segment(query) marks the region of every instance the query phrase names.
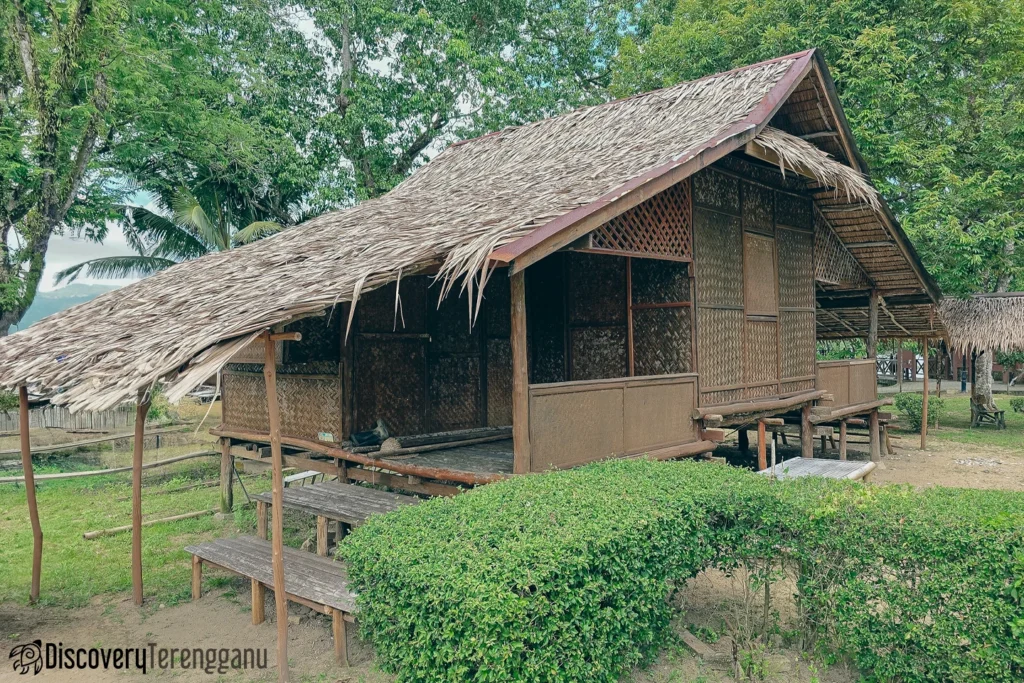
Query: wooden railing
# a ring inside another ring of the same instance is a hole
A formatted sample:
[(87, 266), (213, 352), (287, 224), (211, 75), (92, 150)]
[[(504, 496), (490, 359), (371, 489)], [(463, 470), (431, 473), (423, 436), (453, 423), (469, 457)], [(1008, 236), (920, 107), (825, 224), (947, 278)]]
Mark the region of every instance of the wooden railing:
[(649, 453), (655, 457), (676, 457), (687, 454), (686, 445), (693, 446), (699, 442), (699, 432), (690, 414), (697, 405), (697, 374), (672, 375), (529, 385), (530, 470), (535, 472), (555, 468), (565, 468), (611, 457)]
[(825, 390), (833, 396), (833, 407), (837, 408), (877, 401), (876, 359), (851, 359), (849, 360), (823, 361), (817, 363), (817, 388)]

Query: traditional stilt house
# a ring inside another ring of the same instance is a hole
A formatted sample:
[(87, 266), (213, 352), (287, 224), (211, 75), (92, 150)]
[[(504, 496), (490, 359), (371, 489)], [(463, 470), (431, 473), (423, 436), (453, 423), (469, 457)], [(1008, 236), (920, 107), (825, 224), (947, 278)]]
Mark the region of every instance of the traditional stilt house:
[[(389, 193), (346, 210), (330, 213), (250, 246), (188, 262), (59, 314), (0, 342), (0, 384), (30, 386), (77, 410), (101, 409), (138, 396), (159, 381), (173, 400), (222, 370), (224, 459), (229, 501), (231, 456), (259, 458), (269, 451), (300, 467), (420, 493), (450, 494), (462, 486), (613, 457), (677, 458), (711, 452), (725, 435), (719, 427), (782, 418), (800, 423), (806, 456), (811, 456), (811, 423), (877, 412), (874, 361), (816, 364), (816, 338), (867, 336), (871, 353), (879, 336), (936, 336), (942, 329), (932, 311), (939, 294), (895, 219), (871, 186), (824, 63), (812, 50), (454, 144)], [(391, 438), (382, 446), (353, 444), (351, 436), (383, 425)]]

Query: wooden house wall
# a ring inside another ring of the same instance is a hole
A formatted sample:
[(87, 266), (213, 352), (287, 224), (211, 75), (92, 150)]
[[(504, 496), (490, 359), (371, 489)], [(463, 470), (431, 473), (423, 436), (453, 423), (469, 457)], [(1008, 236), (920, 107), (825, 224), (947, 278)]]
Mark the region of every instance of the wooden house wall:
[(812, 200), (800, 192), (800, 183), (794, 178), (784, 178), (775, 170), (731, 157), (692, 176), (695, 284), (697, 303), (697, 349), (701, 404), (708, 405), (783, 395), (815, 388), (815, 344), (814, 233)]

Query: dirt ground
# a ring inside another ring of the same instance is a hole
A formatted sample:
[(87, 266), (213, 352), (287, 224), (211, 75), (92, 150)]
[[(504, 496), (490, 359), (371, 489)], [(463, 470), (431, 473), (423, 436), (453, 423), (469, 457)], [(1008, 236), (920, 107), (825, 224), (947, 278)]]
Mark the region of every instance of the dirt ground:
[[(202, 671), (151, 671), (149, 677), (178, 681), (268, 681), (276, 679), (275, 636), (272, 603), (269, 599), (266, 624), (251, 625), (249, 585), (236, 580), (211, 591), (200, 600), (171, 607), (152, 605), (137, 611), (126, 595), (100, 596), (81, 609), (32, 608), (11, 604), (0, 605), (0, 628), (8, 648), (37, 639), (78, 647), (146, 647), (151, 641), (161, 647), (266, 648), (267, 670), (208, 674)], [(883, 466), (874, 473), (874, 482), (1024, 490), (1024, 444), (1020, 450), (973, 445), (935, 439), (926, 451), (919, 450), (916, 435), (905, 435), (892, 441), (897, 453), (883, 457)], [(677, 595), (679, 614), (674, 625), (677, 636), (686, 628), (696, 633), (715, 650), (727, 655), (733, 650), (730, 634), (743, 634), (742, 623), (749, 613), (760, 614), (760, 596), (744, 601), (742, 581), (710, 571), (690, 581)], [(289, 627), (289, 659), (295, 681), (356, 681), (370, 683), (393, 680), (375, 669), (371, 650), (357, 638), (350, 627), (349, 648), (352, 667), (345, 669), (334, 664), (330, 625), (327, 618), (293, 604), (292, 613), (300, 622)], [(772, 586), (772, 607), (779, 612), (779, 627), (763, 651), (754, 649), (765, 680), (789, 683), (852, 683), (859, 674), (842, 665), (826, 668), (801, 656), (793, 624), (792, 584), (784, 581)], [(666, 649), (652, 667), (634, 672), (626, 679), (636, 683), (701, 682), (708, 683), (735, 680), (728, 664), (711, 666), (696, 657), (680, 642)], [(98, 671), (79, 672), (43, 671), (40, 676), (43, 680), (97, 682), (134, 680), (141, 677), (136, 672)], [(0, 664), (0, 682), (27, 680), (6, 664)], [(779, 458), (799, 457), (799, 447), (792, 444), (778, 449)], [(867, 459), (866, 444), (852, 444), (850, 459)], [(722, 448), (731, 461), (744, 458), (736, 449)], [(836, 457), (834, 451), (816, 452), (816, 457)]]

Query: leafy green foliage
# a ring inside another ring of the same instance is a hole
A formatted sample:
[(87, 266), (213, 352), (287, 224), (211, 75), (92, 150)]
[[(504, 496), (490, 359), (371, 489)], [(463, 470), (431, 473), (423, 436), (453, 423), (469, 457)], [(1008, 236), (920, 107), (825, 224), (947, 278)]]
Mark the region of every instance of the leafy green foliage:
[[(923, 403), (923, 395), (915, 393), (899, 393), (894, 396), (894, 405), (908, 419), (905, 427), (915, 432), (920, 431), (922, 423)], [(935, 396), (929, 396), (928, 409), (928, 421), (930, 426), (937, 425), (945, 407), (945, 399)]]
[(0, 410), (7, 411), (14, 410), (18, 410), (20, 405), (20, 400), (17, 393), (8, 391), (0, 391)]
[(666, 638), (669, 613), (665, 598), (673, 582), (684, 580), (706, 567), (761, 567), (765, 577), (783, 562), (798, 564), (802, 609), (823, 653), (851, 656), (863, 670), (882, 680), (957, 681), (1012, 681), (1024, 673), (1022, 653), (1019, 553), (1024, 552), (1024, 496), (1013, 493), (932, 489), (923, 493), (900, 487), (877, 488), (828, 480), (777, 482), (741, 470), (699, 464), (611, 461), (574, 470), (516, 478), (448, 499), (438, 499), (372, 520), (345, 540), (340, 549), (359, 594), (361, 629), (375, 646), (382, 667), (405, 680), (617, 680), (627, 669), (649, 659)]
[(903, 223), (932, 273), (947, 294), (1020, 288), (1024, 271), (1024, 250), (1015, 247), (1024, 235), (1024, 165), (1024, 4), (999, 0), (767, 0), (658, 0), (641, 4), (631, 30), (624, 38), (613, 66), (612, 93), (623, 96), (813, 47), (823, 50), (854, 133), (878, 186)]
[(1024, 413), (1024, 397), (1017, 396), (1010, 398), (1009, 402), (1013, 411), (1019, 413)]

